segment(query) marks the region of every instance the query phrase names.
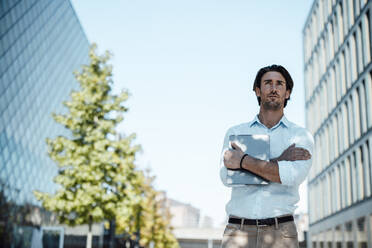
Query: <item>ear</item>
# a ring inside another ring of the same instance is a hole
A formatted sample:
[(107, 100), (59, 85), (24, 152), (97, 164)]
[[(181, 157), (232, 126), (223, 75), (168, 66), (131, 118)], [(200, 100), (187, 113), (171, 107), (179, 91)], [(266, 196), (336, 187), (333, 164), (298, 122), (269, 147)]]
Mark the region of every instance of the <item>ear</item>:
[(285, 99), (288, 99), (290, 97), (291, 91), (290, 90), (286, 90), (285, 97)]
[(256, 87), (255, 90), (256, 96), (259, 97), (260, 97), (261, 91), (260, 93), (260, 88)]

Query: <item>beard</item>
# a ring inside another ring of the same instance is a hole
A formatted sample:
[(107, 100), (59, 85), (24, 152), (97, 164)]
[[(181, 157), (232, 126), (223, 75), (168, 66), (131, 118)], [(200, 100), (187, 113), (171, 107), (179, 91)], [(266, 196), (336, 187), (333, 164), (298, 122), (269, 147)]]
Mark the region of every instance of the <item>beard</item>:
[(275, 111), (280, 109), (281, 108), (281, 104), (280, 102), (272, 101), (265, 101), (261, 104), (263, 104), (263, 108), (266, 110), (268, 110)]

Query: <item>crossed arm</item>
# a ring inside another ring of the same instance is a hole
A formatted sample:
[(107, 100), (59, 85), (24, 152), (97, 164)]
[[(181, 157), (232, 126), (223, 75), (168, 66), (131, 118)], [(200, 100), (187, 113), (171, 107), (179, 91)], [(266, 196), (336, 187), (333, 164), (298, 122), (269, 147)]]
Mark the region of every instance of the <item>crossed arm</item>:
[[(278, 158), (271, 159), (270, 161), (265, 161), (254, 158), (250, 156), (245, 156), (242, 162), (242, 168), (260, 176), (272, 182), (282, 183), (280, 178), (278, 161), (288, 161), (307, 160), (311, 158), (309, 151), (303, 148), (296, 147), (295, 144), (291, 144)], [(223, 157), (225, 167), (229, 169), (240, 169), (240, 162), (244, 154), (244, 152), (235, 143), (231, 143), (233, 149), (225, 150)]]

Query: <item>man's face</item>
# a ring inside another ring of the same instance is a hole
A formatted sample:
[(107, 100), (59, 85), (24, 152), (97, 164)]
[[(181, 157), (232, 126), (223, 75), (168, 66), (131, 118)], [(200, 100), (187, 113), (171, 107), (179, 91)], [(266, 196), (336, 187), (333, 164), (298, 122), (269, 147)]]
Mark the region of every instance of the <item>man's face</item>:
[(262, 107), (266, 110), (276, 110), (283, 109), (285, 100), (289, 98), (291, 91), (286, 89), (286, 83), (284, 78), (281, 73), (275, 71), (271, 71), (264, 74), (261, 79), (261, 83), (260, 88), (255, 88), (256, 96), (261, 97), (261, 103)]

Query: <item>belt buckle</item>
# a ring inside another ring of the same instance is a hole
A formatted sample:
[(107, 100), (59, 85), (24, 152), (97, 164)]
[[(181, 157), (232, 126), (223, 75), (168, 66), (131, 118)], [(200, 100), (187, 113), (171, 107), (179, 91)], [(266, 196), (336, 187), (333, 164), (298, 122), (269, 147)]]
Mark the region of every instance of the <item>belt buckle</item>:
[(257, 218), (256, 221), (256, 226), (259, 227), (264, 227), (269, 225), (266, 224), (259, 224), (259, 220)]

